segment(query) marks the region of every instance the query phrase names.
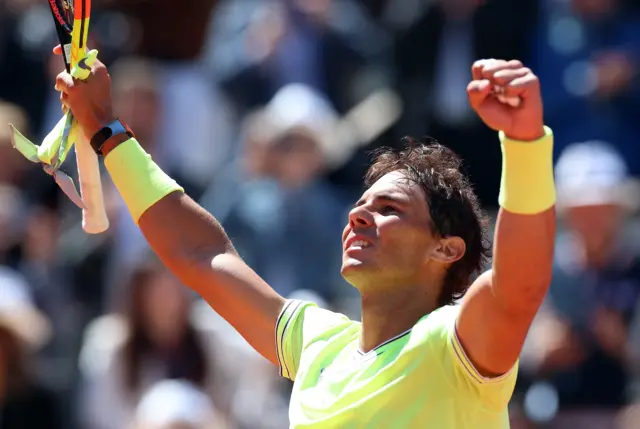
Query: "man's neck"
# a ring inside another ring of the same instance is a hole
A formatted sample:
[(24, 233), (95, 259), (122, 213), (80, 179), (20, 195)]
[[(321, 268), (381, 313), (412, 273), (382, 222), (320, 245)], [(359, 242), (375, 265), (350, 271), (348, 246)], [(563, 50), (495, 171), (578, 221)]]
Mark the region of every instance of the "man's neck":
[(412, 328), (422, 317), (436, 309), (437, 296), (431, 296), (427, 292), (428, 288), (417, 287), (413, 288), (405, 288), (401, 291), (388, 291), (362, 294), (362, 329), (359, 347), (361, 351), (366, 353), (389, 340)]

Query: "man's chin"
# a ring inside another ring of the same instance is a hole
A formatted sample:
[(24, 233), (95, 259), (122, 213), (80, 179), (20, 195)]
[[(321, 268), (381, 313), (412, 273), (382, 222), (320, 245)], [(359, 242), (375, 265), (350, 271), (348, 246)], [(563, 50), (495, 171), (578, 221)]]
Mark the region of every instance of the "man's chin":
[(342, 263), (341, 270), (344, 275), (345, 271), (349, 271), (355, 269), (360, 269), (364, 267), (365, 265), (364, 261), (357, 259), (344, 256), (343, 259)]
[(371, 265), (364, 262), (353, 258), (349, 258), (342, 261), (341, 273), (345, 280), (357, 288), (357, 283), (360, 283), (362, 279), (367, 277), (368, 272), (371, 271)]

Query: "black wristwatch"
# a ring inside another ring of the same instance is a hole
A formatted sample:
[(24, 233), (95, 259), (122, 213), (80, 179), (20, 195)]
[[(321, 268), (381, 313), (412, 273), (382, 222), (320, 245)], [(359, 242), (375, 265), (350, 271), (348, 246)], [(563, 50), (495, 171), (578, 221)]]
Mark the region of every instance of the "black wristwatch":
[(118, 119), (104, 127), (95, 134), (91, 140), (90, 143), (94, 151), (100, 156), (104, 156), (105, 143), (112, 137), (122, 134), (127, 134), (131, 138), (136, 137), (130, 129), (119, 117)]

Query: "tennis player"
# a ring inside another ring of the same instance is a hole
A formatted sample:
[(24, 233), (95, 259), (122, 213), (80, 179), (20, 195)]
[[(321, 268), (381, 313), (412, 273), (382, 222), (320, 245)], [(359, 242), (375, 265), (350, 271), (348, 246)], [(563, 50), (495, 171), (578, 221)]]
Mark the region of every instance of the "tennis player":
[[(551, 130), (543, 126), (543, 110), (538, 78), (518, 61), (484, 60), (474, 63), (468, 93), (471, 105), (486, 125), (498, 132), (504, 159), (492, 268), (471, 281), (488, 257), (486, 222), (468, 179), (459, 171), (460, 161), (449, 149), (437, 144), (413, 144), (403, 151), (382, 150), (366, 175), (367, 189), (351, 211), (343, 235), (343, 275), (362, 295), (362, 323), (308, 303), (282, 298), (241, 260), (218, 222), (184, 193), (181, 187), (161, 170), (112, 111), (108, 71), (98, 62), (87, 82), (74, 82), (67, 72), (59, 74), (56, 86), (95, 148), (105, 159), (106, 166), (134, 219), (157, 254), (183, 282), (197, 292), (261, 354), (280, 368), (281, 374), (294, 382), (290, 406), (291, 428), (380, 428), (493, 429), (509, 427), (507, 406), (516, 381), (518, 357), (525, 337), (550, 282), (555, 224)], [(518, 107), (499, 101), (496, 94), (521, 102)]]

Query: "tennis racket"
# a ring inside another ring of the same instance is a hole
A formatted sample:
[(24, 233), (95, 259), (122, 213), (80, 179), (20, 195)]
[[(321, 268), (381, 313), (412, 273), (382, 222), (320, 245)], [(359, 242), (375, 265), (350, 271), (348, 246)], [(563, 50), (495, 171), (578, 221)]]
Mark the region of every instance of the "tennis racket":
[[(81, 196), (84, 204), (82, 225), (85, 232), (92, 234), (102, 233), (108, 229), (109, 221), (106, 214), (98, 158), (81, 131), (77, 136), (75, 149)], [(61, 45), (66, 69), (69, 72), (76, 67), (87, 51), (86, 45), (90, 20), (91, 0), (48, 0), (49, 5), (53, 16), (59, 41)]]

